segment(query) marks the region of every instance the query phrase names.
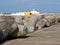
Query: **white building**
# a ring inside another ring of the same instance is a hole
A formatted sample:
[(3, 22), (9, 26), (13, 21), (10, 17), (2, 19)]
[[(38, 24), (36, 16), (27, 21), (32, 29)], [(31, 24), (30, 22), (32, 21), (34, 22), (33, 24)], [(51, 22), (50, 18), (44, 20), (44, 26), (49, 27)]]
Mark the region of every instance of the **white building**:
[(32, 10), (34, 11), (29, 11), (33, 14), (40, 14), (40, 12), (39, 12), (34, 9)]
[(25, 15), (24, 12), (19, 12), (18, 13), (14, 13), (10, 14), (13, 15), (24, 16)]

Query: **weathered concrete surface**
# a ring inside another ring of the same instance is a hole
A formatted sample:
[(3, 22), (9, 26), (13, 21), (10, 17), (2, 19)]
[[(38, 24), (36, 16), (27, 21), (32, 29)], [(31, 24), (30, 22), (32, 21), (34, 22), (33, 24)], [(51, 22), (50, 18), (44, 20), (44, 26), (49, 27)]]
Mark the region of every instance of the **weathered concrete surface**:
[(29, 34), (29, 37), (23, 38), (19, 38), (6, 41), (1, 45), (60, 45), (60, 23), (57, 24), (46, 28), (40, 29), (42, 30), (37, 30), (36, 32)]

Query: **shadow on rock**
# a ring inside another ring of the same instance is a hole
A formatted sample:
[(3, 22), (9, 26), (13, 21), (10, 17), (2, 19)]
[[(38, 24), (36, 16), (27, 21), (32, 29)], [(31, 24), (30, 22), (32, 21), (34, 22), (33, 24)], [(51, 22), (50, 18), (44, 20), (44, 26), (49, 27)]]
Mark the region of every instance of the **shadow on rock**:
[(22, 37), (9, 37), (5, 39), (2, 41), (0, 41), (0, 45), (6, 42), (7, 41), (15, 40), (16, 39), (20, 38), (21, 39), (25, 39), (31, 37), (29, 36), (24, 36)]

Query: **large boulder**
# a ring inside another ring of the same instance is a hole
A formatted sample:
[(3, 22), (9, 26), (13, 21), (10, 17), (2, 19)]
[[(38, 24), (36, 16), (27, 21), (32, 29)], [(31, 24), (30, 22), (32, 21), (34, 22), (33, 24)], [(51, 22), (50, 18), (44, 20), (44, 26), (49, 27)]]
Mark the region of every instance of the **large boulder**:
[[(22, 16), (14, 16), (16, 23), (18, 27), (15, 32), (12, 33), (11, 37), (20, 37), (25, 36), (28, 32), (26, 26), (22, 25), (24, 24), (23, 21)], [(14, 25), (15, 25), (15, 24), (14, 23)], [(13, 25), (13, 27), (14, 27), (14, 26)]]
[(60, 14), (55, 14), (56, 16), (56, 22), (60, 22)]
[(14, 19), (10, 16), (0, 16), (0, 33), (1, 31), (0, 36), (0, 40), (2, 40), (9, 36), (10, 35), (16, 30), (17, 26), (18, 25), (14, 26), (14, 29), (12, 26), (14, 25), (12, 24), (16, 24), (15, 23)]
[(47, 21), (47, 23), (45, 24), (51, 25), (55, 23), (55, 18), (57, 17), (53, 14), (45, 14), (44, 17)]
[(40, 29), (44, 27), (46, 23), (46, 21), (43, 17), (43, 19), (41, 19), (37, 22), (36, 27), (38, 27), (38, 29)]
[(37, 22), (40, 20), (41, 20), (42, 17), (39, 15), (31, 15), (33, 16), (25, 17), (23, 21), (25, 26), (27, 27), (29, 33), (32, 32), (34, 32), (36, 27)]

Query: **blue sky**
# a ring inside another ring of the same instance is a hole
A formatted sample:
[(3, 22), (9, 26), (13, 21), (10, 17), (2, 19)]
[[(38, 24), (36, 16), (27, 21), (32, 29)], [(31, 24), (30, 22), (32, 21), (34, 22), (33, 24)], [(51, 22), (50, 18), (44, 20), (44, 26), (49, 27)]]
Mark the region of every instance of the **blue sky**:
[(23, 11), (31, 11), (32, 9), (36, 9), (36, 10), (41, 12), (42, 13), (48, 13), (46, 12), (51, 13), (60, 13), (60, 0), (0, 0), (0, 12), (6, 13), (10, 13)]

